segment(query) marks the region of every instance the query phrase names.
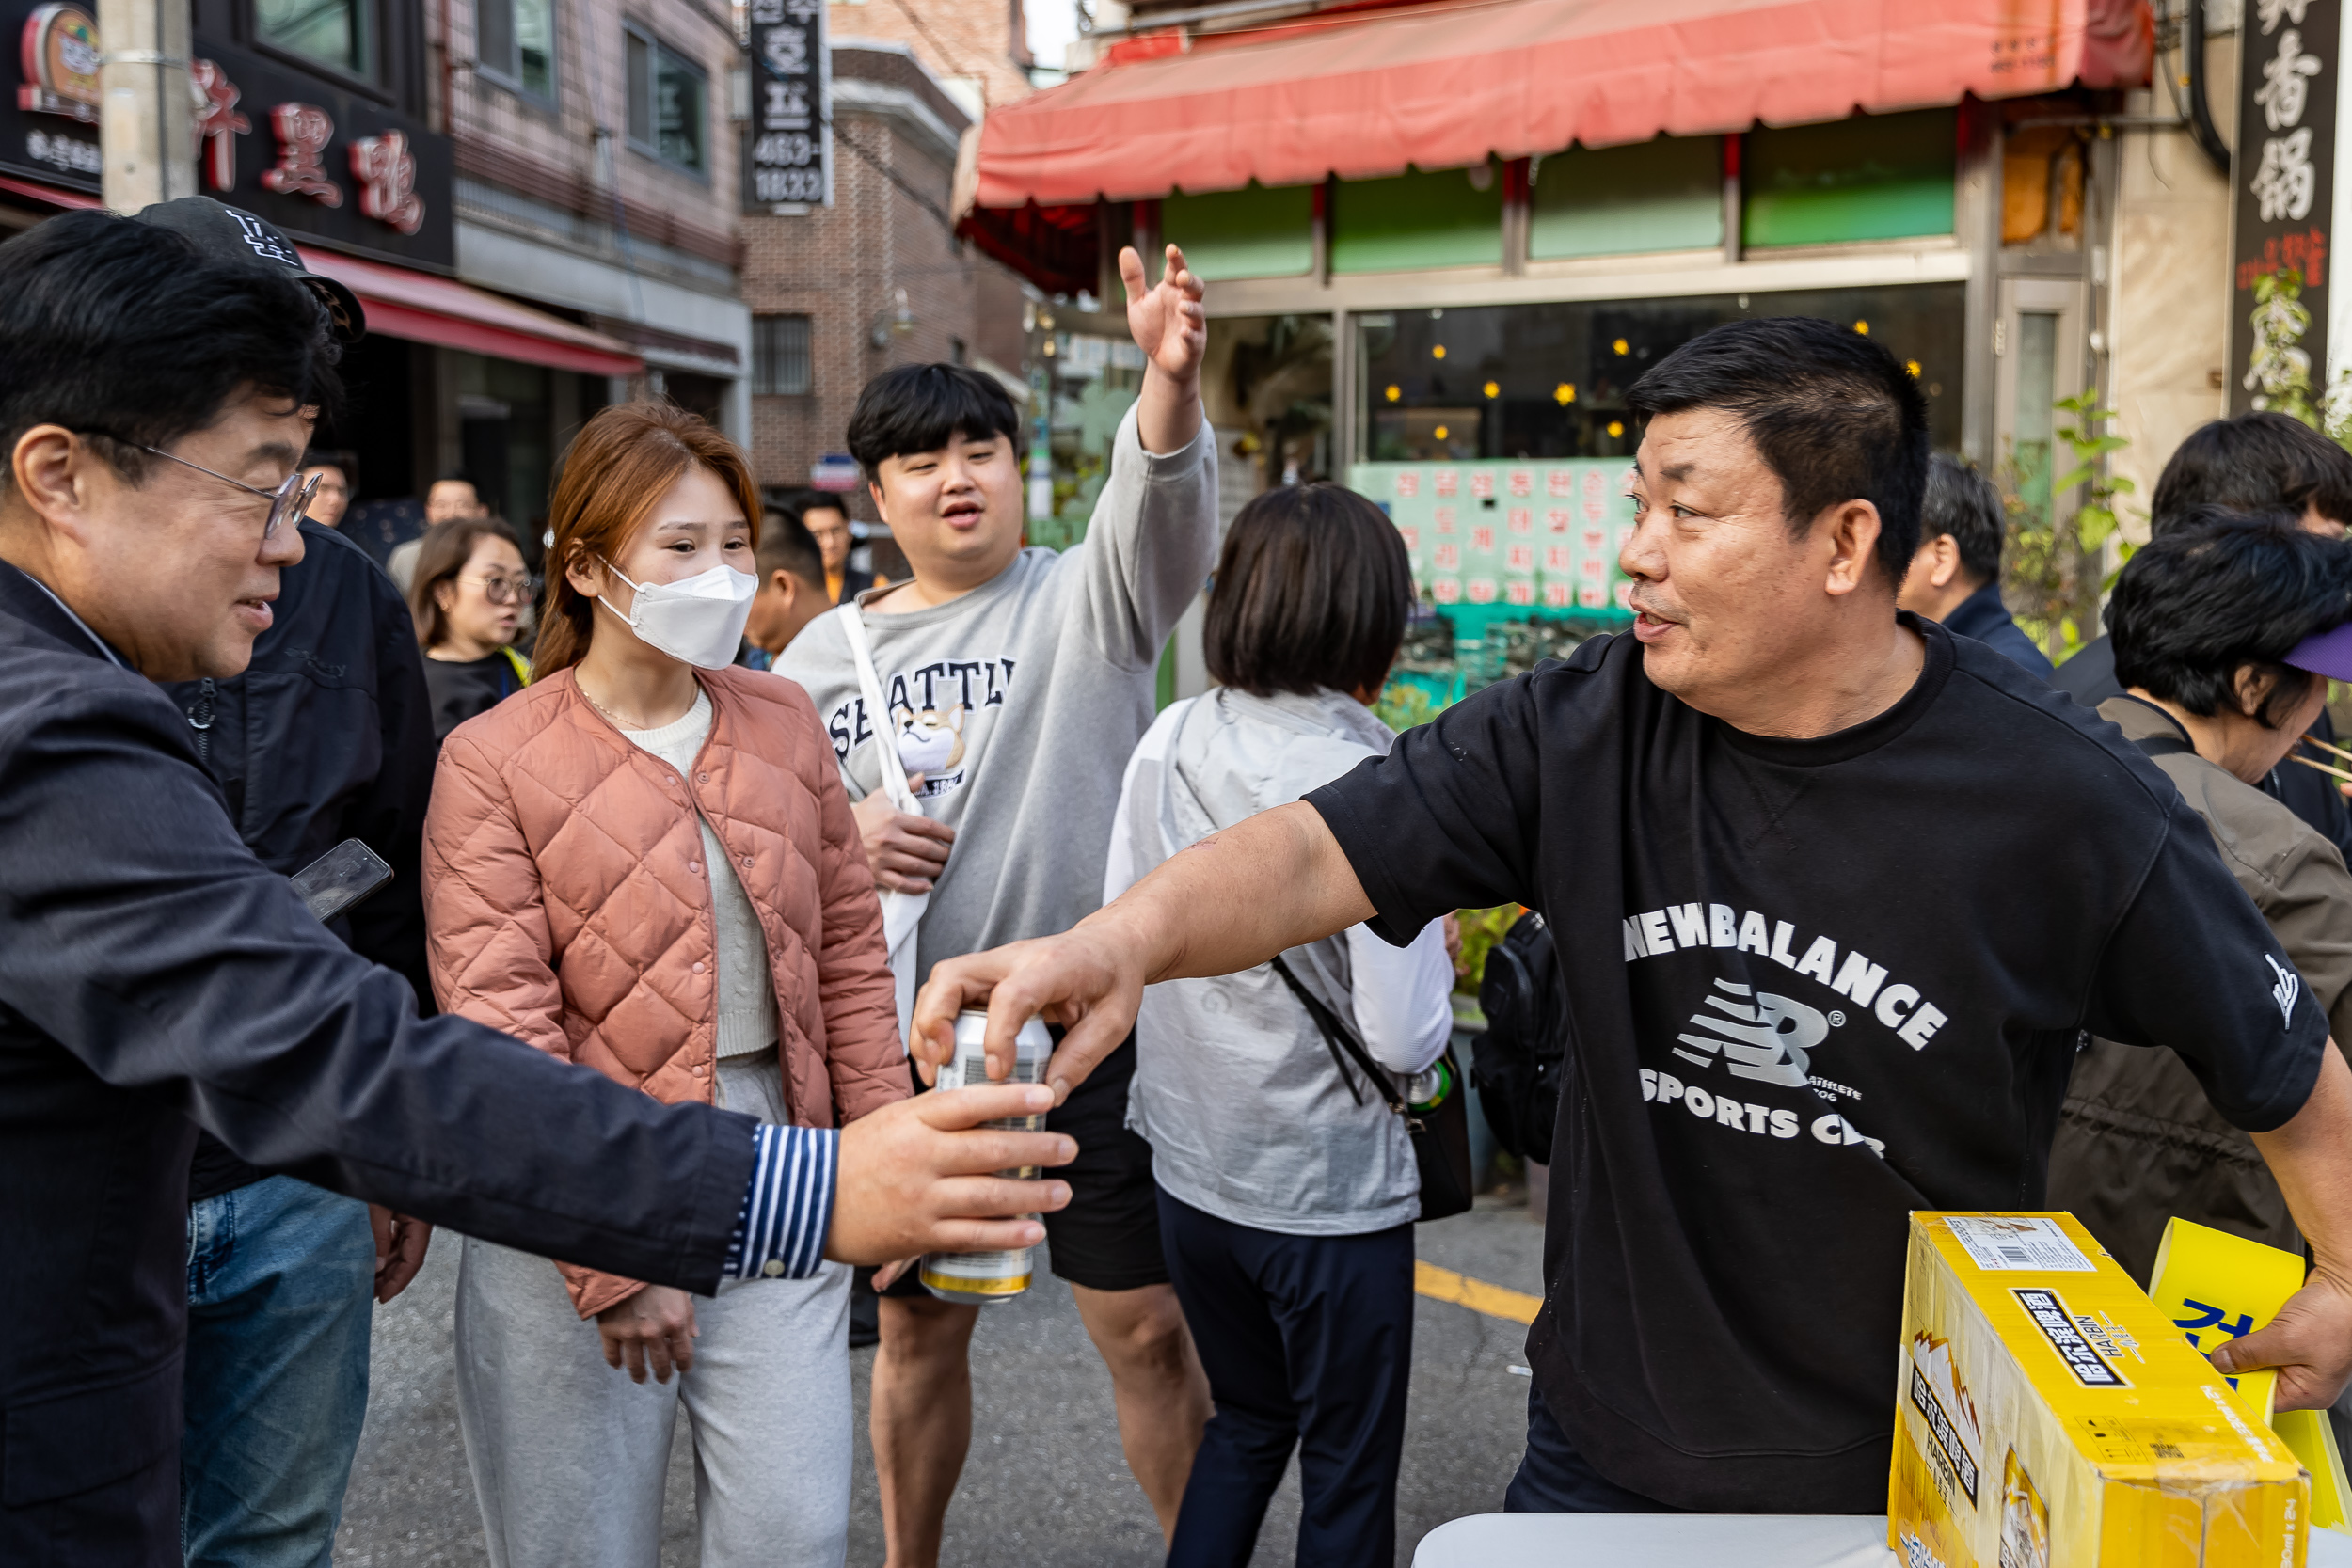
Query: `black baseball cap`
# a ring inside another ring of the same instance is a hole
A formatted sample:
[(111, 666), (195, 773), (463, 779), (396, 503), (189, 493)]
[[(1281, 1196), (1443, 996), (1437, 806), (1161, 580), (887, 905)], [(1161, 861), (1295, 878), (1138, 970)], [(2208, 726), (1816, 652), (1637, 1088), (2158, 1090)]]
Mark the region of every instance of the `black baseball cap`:
[(133, 220), (176, 231), (186, 237), (209, 259), (226, 263), (252, 266), (289, 276), (304, 283), (317, 296), (327, 314), (336, 339), (344, 343), (357, 342), (366, 332), (365, 314), (356, 294), (341, 281), (308, 271), (294, 244), (278, 228), (250, 213), (202, 196), (192, 196), (146, 207)]

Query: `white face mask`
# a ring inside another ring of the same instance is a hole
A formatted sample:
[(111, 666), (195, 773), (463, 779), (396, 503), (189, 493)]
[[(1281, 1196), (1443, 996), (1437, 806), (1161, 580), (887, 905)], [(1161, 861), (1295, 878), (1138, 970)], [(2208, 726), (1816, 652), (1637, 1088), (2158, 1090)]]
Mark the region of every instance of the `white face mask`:
[(758, 578), (723, 564), (679, 581), (641, 585), (632, 581), (607, 560), (606, 567), (636, 592), (630, 615), (624, 615), (600, 595), (597, 600), (626, 623), (646, 645), (704, 670), (724, 668), (735, 660), (758, 585)]

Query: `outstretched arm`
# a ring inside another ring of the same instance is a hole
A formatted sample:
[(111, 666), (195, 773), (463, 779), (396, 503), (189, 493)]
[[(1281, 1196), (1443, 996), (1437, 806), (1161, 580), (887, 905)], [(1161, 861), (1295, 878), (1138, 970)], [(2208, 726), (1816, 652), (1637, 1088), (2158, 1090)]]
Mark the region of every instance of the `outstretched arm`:
[(2275, 1405), (2280, 1410), (2324, 1407), (2333, 1402), (2352, 1375), (2352, 1071), (2333, 1043), (2324, 1053), (2309, 1100), (2296, 1116), (2272, 1132), (2251, 1133), (2312, 1248), (2312, 1267), (2306, 1284), (2263, 1330), (2226, 1342), (2211, 1355), (2216, 1368), (2230, 1374), (2273, 1366), (2280, 1369)]
[(1231, 974), (1364, 921), (1375, 912), (1355, 872), (1319, 812), (1302, 801), (1259, 814), (1177, 854), (1118, 899), (1061, 936), (1024, 942), (939, 963), (915, 1001), (911, 1049), (929, 1078), (953, 1053), (953, 1018), (966, 1005), (985, 1004), (991, 1016), (986, 1038), (992, 1078), (1010, 1072), (1015, 1033), (1025, 1020), (1041, 1014), (1070, 1028), (1046, 1070), (1058, 1099), (1124, 1040), (1136, 1016), (1144, 985), (1164, 980)]
[(1179, 246), (1167, 245), (1162, 282), (1151, 286), (1142, 260), (1133, 246), (1121, 249), (1119, 265), (1127, 298), (1130, 331), (1147, 357), (1147, 368), (1136, 407), (1138, 436), (1146, 452), (1162, 455), (1177, 452), (1189, 445), (1203, 422), (1199, 383), (1207, 342), (1202, 282), (1188, 271)]

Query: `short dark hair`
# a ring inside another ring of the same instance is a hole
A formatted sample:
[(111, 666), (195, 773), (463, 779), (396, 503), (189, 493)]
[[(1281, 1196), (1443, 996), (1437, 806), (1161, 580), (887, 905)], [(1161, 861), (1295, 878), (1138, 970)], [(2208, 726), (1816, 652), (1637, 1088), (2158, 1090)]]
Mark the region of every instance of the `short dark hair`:
[(873, 378), (862, 389), (848, 426), (847, 444), (869, 481), (878, 478), (880, 464), (893, 457), (939, 450), (960, 434), (973, 440), (997, 435), (1019, 446), (1020, 415), (1003, 385), (988, 374), (947, 362), (898, 366)]
[(2151, 534), (2161, 535), (2178, 525), (2199, 506), (2217, 506), (2248, 513), (2280, 507), (2299, 517), (2309, 507), (2338, 522), (2352, 523), (2352, 453), (2300, 421), (2278, 412), (2260, 411), (2211, 421), (2190, 434), (2174, 452), (2157, 481), (2152, 501)]
[(812, 534), (795, 512), (780, 508), (767, 510), (754, 554), (763, 588), (777, 570), (784, 570), (805, 582), (823, 588), (826, 579), (821, 552)]
[(298, 466), (303, 470), (322, 467), (333, 467), (341, 472), (348, 485), (356, 490), (358, 477), (356, 453), (345, 450), (312, 448), (305, 452)]
[(1784, 485), (1784, 515), (1800, 535), (1822, 510), (1854, 499), (1872, 502), (1882, 519), (1876, 555), (1890, 583), (1899, 584), (1917, 546), (1930, 449), (1926, 402), (1911, 374), (1884, 347), (1860, 333), (1810, 317), (1775, 317), (1728, 322), (1683, 344), (1640, 378), (1627, 395), (1628, 407), (1645, 419), (1698, 407), (1719, 408), (1739, 417), (1764, 461)]
[(839, 512), (846, 522), (850, 515), (850, 499), (842, 493), (806, 489), (787, 493), (781, 501), (781, 507), (803, 521), (807, 511), (824, 509)]
[(486, 516), (460, 518), (430, 526), (422, 534), (408, 597), (419, 646), (428, 651), (445, 639), (446, 622), (435, 591), (438, 586), (455, 578), (466, 567), (478, 542), (485, 537), (504, 539), (521, 552), (518, 538), (501, 519)]
[(1372, 501), (1341, 485), (1318, 483), (1263, 492), (1243, 506), (1227, 531), (1206, 610), (1203, 639), (1208, 673), (1220, 683), (1255, 693), (1376, 690), (1400, 649), (1414, 593), (1409, 556), (1395, 526)]
[(471, 473), (463, 469), (453, 469), (442, 472), (431, 483), (463, 483), (475, 490), (478, 498), (481, 492), (480, 484)]
[(1963, 572), (1974, 586), (1998, 580), (2008, 517), (2003, 499), (1993, 483), (1972, 466), (1943, 452), (1931, 457), (1921, 514), (1920, 543), (1949, 533), (1955, 541)]
[(2204, 505), (2179, 515), (2173, 528), (2137, 551), (2120, 574), (2105, 617), (2113, 645), (2117, 680), (2208, 717), (2225, 703), (2235, 708), (2235, 673), (2248, 663), (2279, 675), (2257, 719), (2274, 729), (2314, 677), (2281, 661), (2300, 641), (2352, 619), (2352, 547), (2302, 530), (2297, 513), (2282, 508), (2250, 514)]
[(166, 448), (217, 419), (242, 388), (330, 410), (340, 398), (339, 349), (316, 295), (292, 276), (213, 260), (174, 230), (94, 209), (62, 214), (0, 245), (0, 437), (9, 450), (33, 426), (51, 422), (84, 435), (105, 463), (134, 484), (142, 481), (151, 461), (141, 447)]

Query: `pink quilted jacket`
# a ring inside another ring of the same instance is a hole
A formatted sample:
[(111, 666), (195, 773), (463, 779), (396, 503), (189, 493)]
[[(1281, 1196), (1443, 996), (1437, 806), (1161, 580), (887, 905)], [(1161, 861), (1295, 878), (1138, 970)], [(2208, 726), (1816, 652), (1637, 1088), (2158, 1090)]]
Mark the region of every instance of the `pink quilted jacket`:
[[(715, 708), (710, 736), (690, 778), (631, 743), (582, 697), (569, 670), (538, 682), (452, 732), (441, 753), (426, 826), (423, 878), (433, 980), (440, 1006), (668, 1101), (711, 1101), (717, 1024), (716, 928), (698, 811), (727, 850), (764, 930), (778, 1004), (784, 1106), (793, 1123), (826, 1127), (865, 1115), (910, 1092), (878, 899), (832, 752), (803, 688), (772, 674), (733, 668), (697, 673)], [(559, 1264), (583, 1319), (635, 1292), (639, 1282)]]

